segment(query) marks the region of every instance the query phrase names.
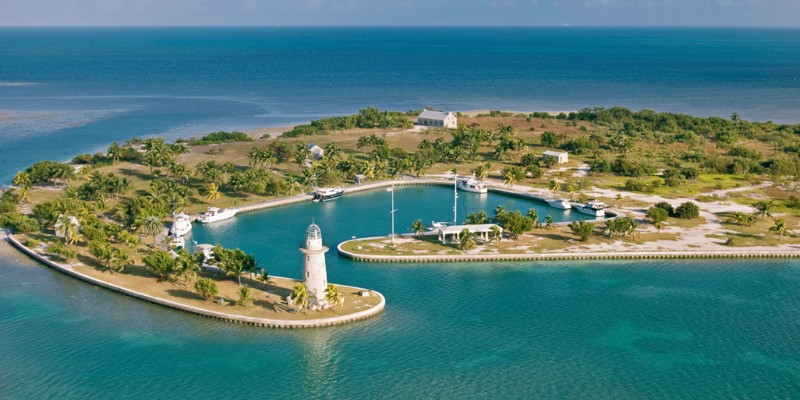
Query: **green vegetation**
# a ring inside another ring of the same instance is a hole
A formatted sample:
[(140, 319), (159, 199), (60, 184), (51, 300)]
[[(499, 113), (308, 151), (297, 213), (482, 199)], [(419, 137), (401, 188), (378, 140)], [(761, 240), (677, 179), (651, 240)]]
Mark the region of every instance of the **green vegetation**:
[[(219, 132), (210, 133), (200, 138), (191, 138), (186, 141), (189, 145), (194, 146), (225, 143), (234, 142), (248, 142), (254, 140), (245, 133), (236, 131), (230, 132), (219, 131)], [(179, 144), (183, 140), (178, 140)]]
[(368, 107), (370, 108), (361, 109), (358, 114), (347, 116), (324, 118), (312, 121), (309, 125), (298, 125), (291, 130), (282, 134), (281, 137), (286, 138), (315, 135), (323, 135), (335, 131), (339, 131), (359, 128), (363, 129), (382, 128), (409, 128), (413, 126), (406, 113), (391, 111), (381, 111), (376, 108)]
[(218, 287), (215, 281), (209, 278), (200, 278), (194, 283), (194, 288), (197, 292), (203, 299), (208, 300), (214, 296), (218, 294)]
[(699, 217), (699, 207), (695, 203), (691, 202), (685, 202), (678, 206), (674, 211), (674, 216), (678, 218), (685, 219), (694, 219)]
[(593, 233), (595, 229), (595, 225), (591, 223), (584, 221), (573, 221), (568, 225), (572, 233), (580, 238), (581, 241), (585, 242), (589, 240)]

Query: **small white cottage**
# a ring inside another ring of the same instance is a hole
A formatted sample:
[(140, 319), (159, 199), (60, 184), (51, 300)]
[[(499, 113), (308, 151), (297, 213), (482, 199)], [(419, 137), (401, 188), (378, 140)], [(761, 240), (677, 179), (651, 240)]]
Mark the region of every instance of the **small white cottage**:
[(450, 112), (444, 112), (429, 110), (425, 109), (419, 116), (417, 121), (417, 125), (434, 127), (457, 128), (457, 119), (454, 113)]
[(309, 143), (307, 147), (307, 149), (313, 159), (321, 159), (324, 155), (324, 149), (317, 145), (313, 143)]
[(543, 157), (547, 158), (551, 158), (555, 159), (556, 163), (556, 164), (560, 164), (567, 163), (568, 161), (568, 154), (567, 152), (563, 152), (553, 151), (548, 150), (543, 153)]

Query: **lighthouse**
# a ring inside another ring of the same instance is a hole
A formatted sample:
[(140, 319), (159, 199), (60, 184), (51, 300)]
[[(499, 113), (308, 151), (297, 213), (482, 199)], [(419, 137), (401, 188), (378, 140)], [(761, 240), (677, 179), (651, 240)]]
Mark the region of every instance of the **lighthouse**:
[(311, 309), (321, 309), (329, 307), (326, 297), (327, 283), (327, 278), (325, 253), (330, 249), (322, 244), (321, 230), (317, 225), (312, 223), (307, 229), (306, 234), (305, 247), (300, 246), (300, 250), (304, 255), (304, 283), (308, 292), (308, 307)]

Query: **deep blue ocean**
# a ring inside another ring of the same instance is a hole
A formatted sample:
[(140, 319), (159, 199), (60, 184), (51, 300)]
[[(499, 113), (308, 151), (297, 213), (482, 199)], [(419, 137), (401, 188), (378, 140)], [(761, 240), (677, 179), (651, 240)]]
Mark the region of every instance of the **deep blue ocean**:
[[(732, 399), (800, 398), (800, 262), (793, 260), (728, 260), (395, 264), (358, 263), (327, 254), (330, 281), (372, 288), (387, 296), (386, 312), (376, 318), (340, 327), (289, 331), (228, 324), (169, 310), (94, 287), (39, 266), (0, 242), (0, 399), (248, 398), (487, 398)], [(482, 109), (561, 110), (614, 105), (727, 117), (734, 112), (750, 119), (800, 123), (800, 30), (756, 29), (445, 28), (306, 28), (54, 29), (0, 29), (0, 182), (7, 183), (16, 171), (41, 158), (64, 160), (134, 136), (186, 137), (212, 131), (287, 125), (322, 116), (354, 112), (365, 106), (404, 110), (429, 105), (454, 110)], [(350, 237), (388, 233), (389, 193), (379, 190), (346, 197), (331, 203), (308, 203), (249, 214), (192, 231), (193, 240), (243, 247), (274, 275), (299, 277), (301, 268), (296, 247), (311, 219), (321, 225), (325, 241), (333, 245)], [(405, 230), (414, 218), (448, 220), (452, 193), (441, 188), (410, 188), (397, 190), (398, 230)], [(459, 213), (493, 209), (498, 203), (525, 210), (528, 205), (495, 196), (461, 199)]]
[(800, 122), (800, 30), (760, 29), (570, 28), (34, 28), (0, 28), (0, 181), (7, 182), (14, 173), (40, 158), (67, 159), (78, 153), (103, 149), (111, 142), (136, 136), (159, 135), (178, 138), (214, 131), (285, 125), (324, 116), (352, 113), (368, 105), (397, 110), (419, 109), (426, 105), (452, 110), (489, 109), (564, 111), (597, 106), (620, 106), (726, 117), (737, 111), (743, 118), (781, 122)]

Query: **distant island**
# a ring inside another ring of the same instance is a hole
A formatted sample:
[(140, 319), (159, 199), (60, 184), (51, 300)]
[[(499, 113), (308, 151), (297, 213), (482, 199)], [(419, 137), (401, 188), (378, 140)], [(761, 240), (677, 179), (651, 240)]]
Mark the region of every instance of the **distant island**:
[(383, 303), (383, 297), (363, 289), (334, 285), (327, 294), (331, 307), (315, 311), (306, 308), (308, 295), (298, 280), (273, 277), (242, 250), (214, 247), (213, 258), (171, 247), (177, 242), (167, 235), (167, 225), (181, 213), (196, 215), (211, 207), (252, 209), (298, 201), (310, 201), (315, 187), (345, 187), (345, 191), (384, 187), (429, 182), (450, 186), (457, 177), (469, 177), (493, 190), (581, 207), (601, 203), (613, 217), (559, 224), (533, 210), (482, 210), (452, 222), (465, 228), (444, 241), (442, 228), (429, 228), (420, 220), (408, 227), (399, 227), (401, 235), (359, 239), (342, 244), (340, 249), (356, 259), (463, 261), (497, 259), (561, 259), (573, 255), (634, 256), (712, 254), (736, 256), (800, 256), (800, 237), (793, 231), (800, 221), (800, 198), (796, 197), (800, 165), (800, 125), (747, 122), (734, 114), (729, 118), (705, 118), (616, 107), (586, 109), (568, 113), (495, 111), (448, 113), (428, 108), (422, 125), (419, 110), (400, 112), (365, 108), (355, 115), (320, 119), (290, 128), (278, 137), (224, 131), (166, 144), (161, 138), (134, 139), (111, 145), (105, 153), (78, 155), (69, 163), (42, 160), (19, 172), (0, 198), (0, 224), (10, 233), (10, 240), (34, 256), (101, 282), (213, 313), (232, 313), (254, 318), (308, 320), (340, 317)]

